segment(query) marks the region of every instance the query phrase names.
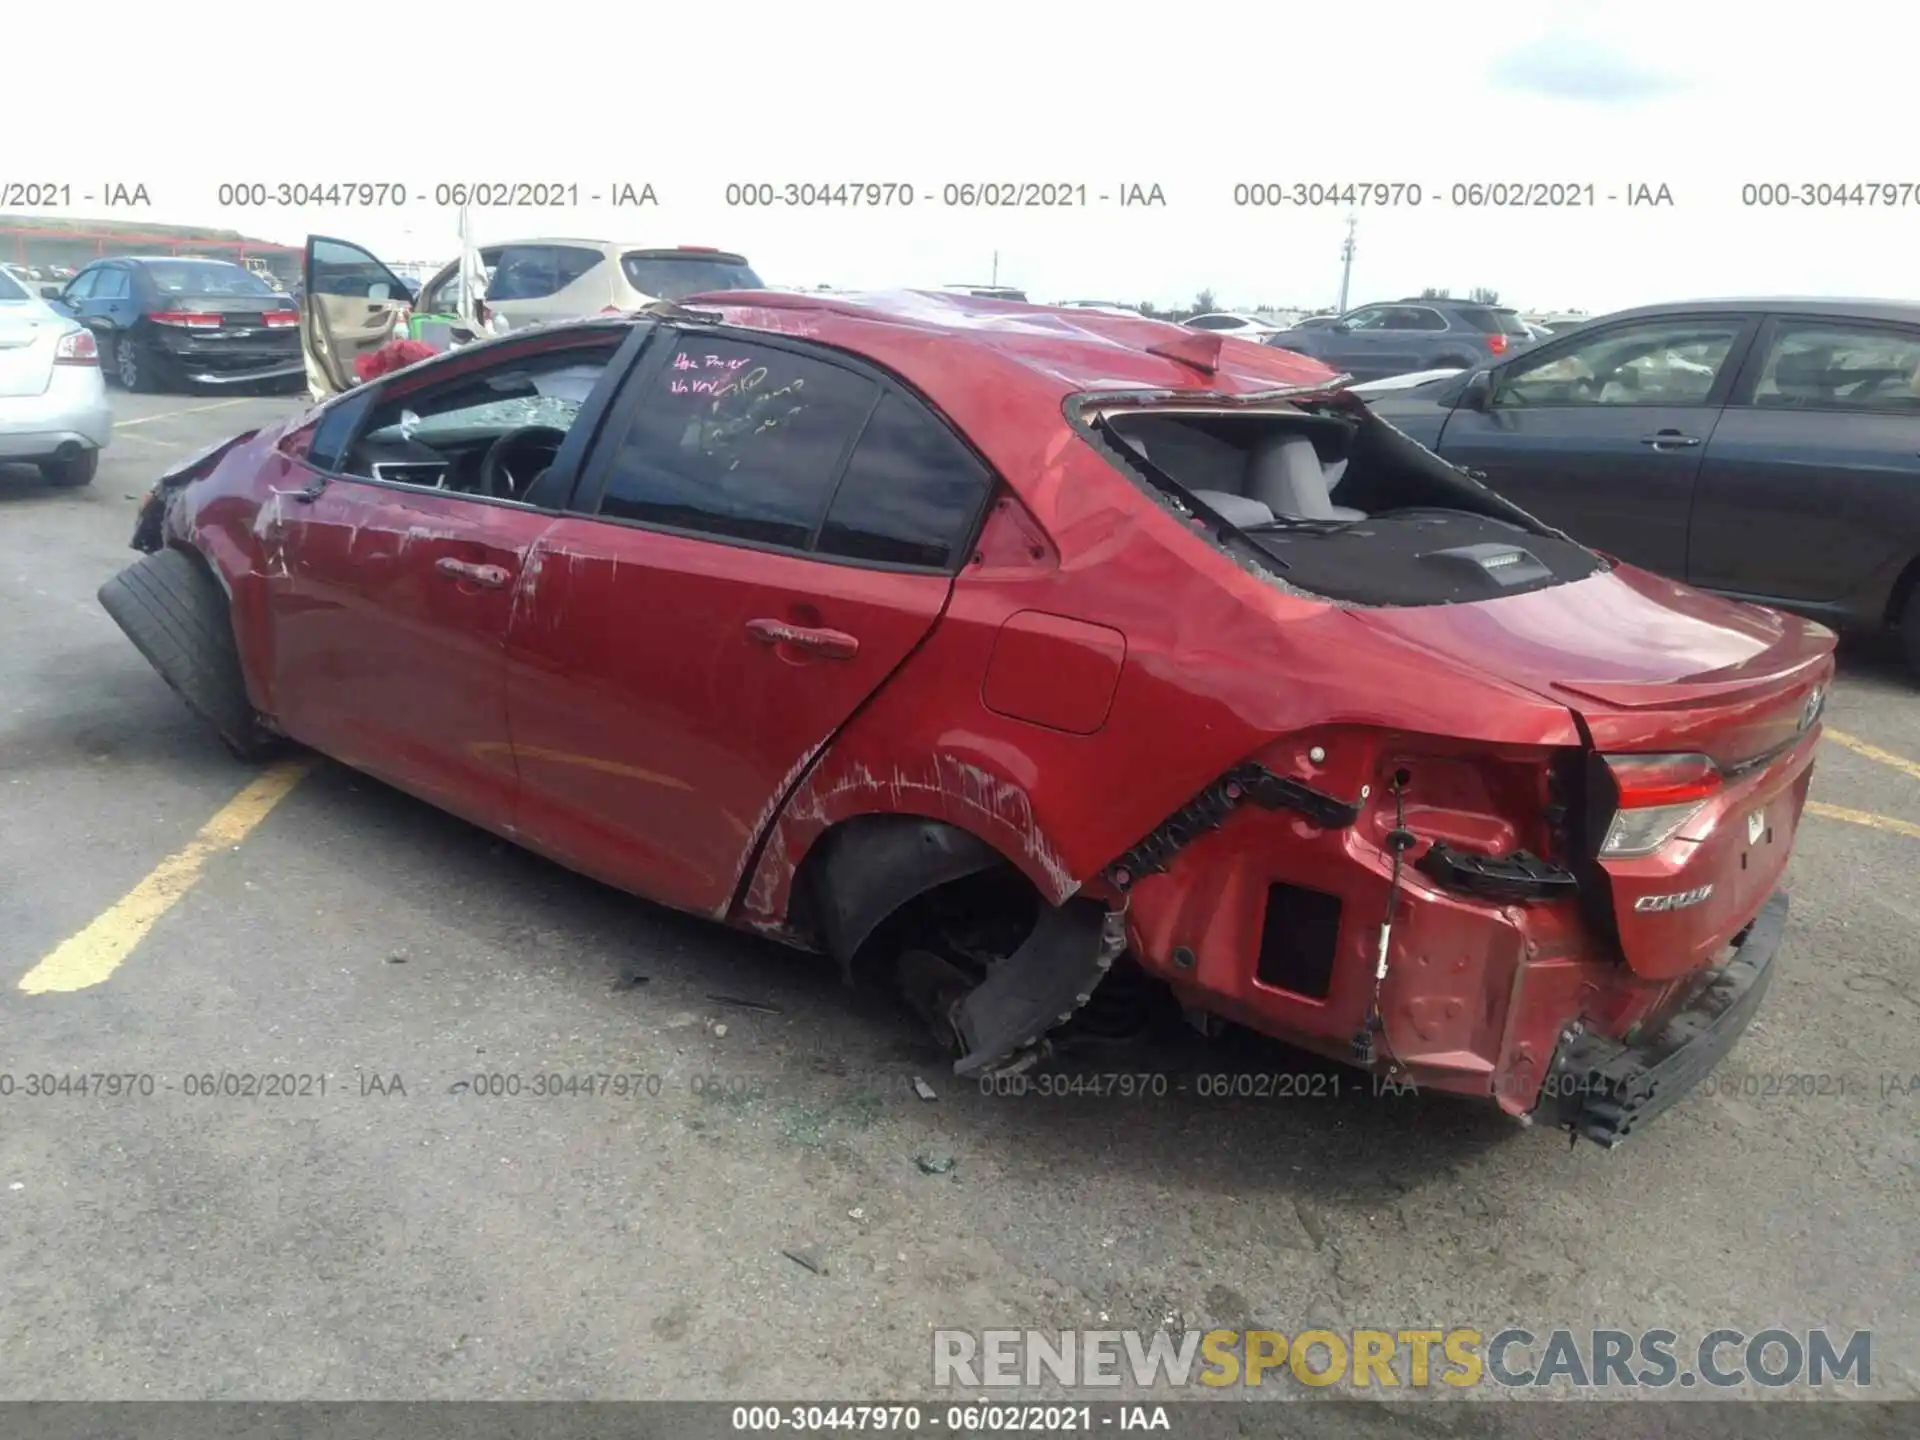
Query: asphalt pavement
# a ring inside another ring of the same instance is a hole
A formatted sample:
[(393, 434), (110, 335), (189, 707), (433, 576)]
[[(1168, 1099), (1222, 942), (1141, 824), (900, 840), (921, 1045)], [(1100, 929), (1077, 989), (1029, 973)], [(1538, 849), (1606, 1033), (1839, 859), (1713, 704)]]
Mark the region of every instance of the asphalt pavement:
[[(269, 781), (227, 756), (97, 607), (95, 588), (124, 562), (138, 497), (166, 462), (299, 401), (116, 393), (117, 438), (87, 490), (50, 491), (27, 469), (0, 469), (0, 1085), (0, 1341), (0, 1399), (878, 1397), (928, 1392), (932, 1328), (1505, 1327), (1872, 1329), (1875, 1394), (1919, 1398), (1920, 1108), (1919, 1052), (1920, 694), (1881, 649), (1848, 651), (1790, 881), (1794, 904), (1778, 983), (1721, 1076), (1753, 1076), (1743, 1093), (1698, 1094), (1612, 1154), (1437, 1096), (1374, 1097), (1352, 1076), (1337, 1099), (994, 1097), (957, 1082), (890, 1006), (843, 990), (828, 965), (601, 888), (328, 761)], [(1278, 1047), (1240, 1044), (1213, 1058), (1164, 1038), (1114, 1059), (1113, 1071), (1268, 1070), (1303, 1063)], [(30, 983), (81, 936), (110, 940), (111, 972), (65, 988)], [(125, 1075), (119, 1094), (28, 1094), (27, 1076)], [(608, 1077), (587, 1092), (536, 1095), (540, 1076)], [(239, 1094), (226, 1076), (276, 1076), (275, 1093)], [(1789, 1076), (1831, 1077), (1813, 1094), (1787, 1093)], [(244, 815), (197, 842), (238, 795)]]

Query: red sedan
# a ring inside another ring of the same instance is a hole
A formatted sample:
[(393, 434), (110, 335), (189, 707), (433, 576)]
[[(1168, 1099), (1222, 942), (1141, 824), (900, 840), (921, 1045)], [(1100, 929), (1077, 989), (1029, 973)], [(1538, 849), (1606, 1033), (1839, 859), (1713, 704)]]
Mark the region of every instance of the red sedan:
[(1767, 991), (1786, 916), (1780, 882), (1808, 789), (1834, 638), (1816, 624), (1717, 599), (1616, 563), (1545, 526), (1375, 417), (1315, 361), (1146, 319), (942, 294), (831, 297), (743, 291), (485, 341), (356, 385), (302, 417), (230, 440), (158, 482), (134, 538), (146, 556), (101, 588), (102, 603), (166, 679), (244, 756), (291, 738), (565, 864), (652, 900), (774, 936), (896, 985), (952, 1044), (963, 1077), (1032, 1066), (1100, 990), (1149, 976), (1203, 1027), (1232, 1020), (1410, 1085), (1455, 1091), (1610, 1145), (1675, 1100), (1735, 1042)]

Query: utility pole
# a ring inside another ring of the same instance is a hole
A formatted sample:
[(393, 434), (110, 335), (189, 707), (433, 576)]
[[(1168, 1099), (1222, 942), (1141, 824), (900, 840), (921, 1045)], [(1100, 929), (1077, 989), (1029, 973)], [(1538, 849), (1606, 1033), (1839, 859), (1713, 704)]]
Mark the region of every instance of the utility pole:
[(1344, 314), (1348, 308), (1349, 288), (1352, 265), (1356, 247), (1357, 215), (1350, 215), (1347, 224), (1347, 234), (1343, 242), (1341, 252), (1343, 267), (1337, 309), (1338, 313)]
[(998, 253), (996, 249), (992, 256), (991, 276), (990, 285), (997, 287), (998, 257)]

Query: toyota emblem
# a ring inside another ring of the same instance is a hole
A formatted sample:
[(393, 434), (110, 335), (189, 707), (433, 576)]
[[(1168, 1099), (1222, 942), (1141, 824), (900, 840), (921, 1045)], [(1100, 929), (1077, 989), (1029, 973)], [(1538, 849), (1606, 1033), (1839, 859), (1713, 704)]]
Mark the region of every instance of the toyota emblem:
[(1824, 699), (1824, 687), (1816, 686), (1808, 695), (1803, 705), (1799, 721), (1799, 730), (1803, 732), (1811, 727), (1820, 716)]

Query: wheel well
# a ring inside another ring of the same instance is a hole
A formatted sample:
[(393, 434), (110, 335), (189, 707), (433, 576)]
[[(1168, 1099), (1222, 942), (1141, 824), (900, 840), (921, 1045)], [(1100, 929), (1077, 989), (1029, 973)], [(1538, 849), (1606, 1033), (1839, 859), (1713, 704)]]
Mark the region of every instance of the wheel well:
[(1896, 580), (1891, 590), (1884, 620), (1889, 626), (1897, 626), (1901, 624), (1909, 600), (1920, 583), (1920, 556), (1915, 556)]
[(791, 885), (790, 918), (794, 928), (816, 936), (851, 979), (856, 959), (897, 938), (895, 931), (914, 926), (902, 913), (940, 892), (962, 885), (978, 905), (997, 892), (1001, 903), (1023, 893), (1039, 903), (1039, 892), (1023, 872), (985, 840), (950, 823), (921, 816), (891, 814), (853, 816), (834, 825), (819, 837), (803, 857)]

